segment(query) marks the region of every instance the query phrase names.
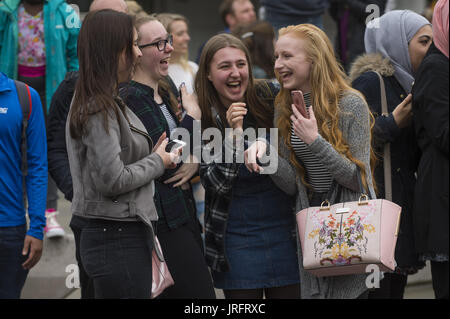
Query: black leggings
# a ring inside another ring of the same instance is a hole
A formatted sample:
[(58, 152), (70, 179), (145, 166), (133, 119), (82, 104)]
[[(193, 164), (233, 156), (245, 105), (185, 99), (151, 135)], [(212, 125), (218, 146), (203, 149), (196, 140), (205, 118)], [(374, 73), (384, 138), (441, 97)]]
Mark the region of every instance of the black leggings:
[(197, 225), (192, 221), (172, 231), (158, 231), (157, 234), (169, 270), (175, 283), (174, 285), (166, 289), (157, 299), (177, 299), (181, 298), (188, 299), (216, 299), (211, 276), (205, 261), (202, 248), (200, 244), (201, 240)]
[(266, 288), (256, 289), (248, 289), (228, 290), (224, 290), (224, 294), (226, 299), (263, 299), (263, 295), (268, 299), (300, 299), (300, 284), (295, 284), (291, 285), (279, 287)]
[(449, 261), (443, 262), (437, 262), (431, 261), (431, 271), (432, 275), (433, 289), (435, 293), (435, 299), (449, 299)]
[(36, 90), (40, 97), (41, 103), (43, 108), (43, 112), (45, 120), (46, 125), (47, 127), (47, 112), (46, 101), (45, 84), (45, 80), (46, 82), (45, 76), (35, 77), (30, 77), (20, 76), (19, 75), (18, 80), (25, 83), (31, 87)]
[(394, 273), (385, 273), (383, 278), (380, 282), (380, 288), (377, 288), (370, 291), (369, 295), (369, 299), (403, 299), (405, 289), (407, 282), (408, 276)]

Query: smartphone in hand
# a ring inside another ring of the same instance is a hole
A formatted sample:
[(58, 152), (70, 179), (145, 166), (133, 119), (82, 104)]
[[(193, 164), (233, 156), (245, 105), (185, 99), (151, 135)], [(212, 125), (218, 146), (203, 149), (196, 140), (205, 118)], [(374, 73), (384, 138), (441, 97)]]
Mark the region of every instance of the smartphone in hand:
[(182, 112), (184, 112), (183, 102), (182, 97), (182, 91), (181, 89), (184, 84), (183, 82), (179, 87), (178, 91), (179, 95), (179, 102), (181, 109)]
[(180, 150), (181, 149), (186, 146), (186, 144), (185, 142), (180, 140), (174, 139), (175, 140), (170, 140), (166, 146), (165, 150), (170, 153), (171, 152), (176, 152)]
[(295, 90), (291, 92), (291, 97), (292, 95), (293, 102), (297, 109), (302, 115), (304, 117), (309, 119), (309, 114), (307, 111), (303, 96), (303, 94), (301, 90)]

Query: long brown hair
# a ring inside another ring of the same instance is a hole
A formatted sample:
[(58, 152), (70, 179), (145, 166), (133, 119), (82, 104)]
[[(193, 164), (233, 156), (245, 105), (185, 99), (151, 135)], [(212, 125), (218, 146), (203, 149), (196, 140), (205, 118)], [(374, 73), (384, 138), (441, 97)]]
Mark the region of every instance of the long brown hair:
[[(364, 100), (362, 94), (352, 88), (347, 82), (346, 75), (342, 67), (337, 61), (334, 54), (333, 48), (328, 38), (322, 30), (310, 24), (303, 24), (295, 26), (290, 26), (279, 30), (279, 37), (288, 35), (294, 38), (303, 39), (305, 42), (305, 51), (308, 59), (313, 62), (311, 66), (310, 76), (311, 96), (315, 115), (321, 136), (333, 146), (336, 151), (347, 158), (359, 167), (361, 174), (363, 185), (367, 190), (366, 171), (364, 163), (357, 159), (352, 155), (348, 144), (345, 140), (339, 126), (339, 119), (341, 114), (339, 106), (339, 101), (347, 90), (357, 93)], [(279, 116), (276, 121), (276, 125), (279, 130), (281, 138), (291, 151), (291, 155), (290, 160), (294, 165), (300, 174), (302, 181), (306, 186), (311, 187), (306, 182), (304, 168), (297, 159), (290, 142), (291, 136), (291, 122), (290, 117), (292, 114), (291, 104), (293, 103), (290, 91), (282, 87), (274, 103), (279, 110)], [(373, 174), (375, 163), (375, 155), (371, 147), (371, 169)], [(373, 115), (368, 111), (372, 128), (374, 124)], [(281, 79), (277, 73), (278, 80), (282, 83)]]
[(211, 107), (216, 107), (223, 124), (226, 125), (226, 111), (228, 106), (224, 106), (220, 100), (217, 92), (211, 81), (208, 79), (211, 63), (216, 52), (223, 48), (232, 47), (240, 50), (244, 52), (246, 57), (249, 70), (249, 77), (248, 86), (244, 96), (244, 100), (250, 113), (254, 116), (258, 127), (270, 129), (273, 125), (273, 118), (274, 110), (272, 104), (268, 102), (271, 93), (269, 88), (265, 81), (257, 81), (253, 79), (250, 55), (246, 47), (239, 39), (232, 35), (228, 34), (220, 34), (212, 37), (203, 48), (195, 81), (195, 88), (202, 113), (202, 130), (211, 127), (219, 127), (212, 115)]
[(84, 19), (79, 35), (78, 42), (79, 76), (76, 85), (70, 120), (70, 133), (73, 138), (79, 138), (85, 134), (84, 128), (89, 116), (101, 112), (104, 116), (103, 125), (108, 132), (108, 113), (112, 111), (117, 115), (120, 110), (114, 99), (117, 97), (119, 84), (118, 71), (119, 61), (123, 53), (125, 53), (125, 60), (130, 79), (135, 59), (133, 52), (134, 31), (133, 18), (127, 14), (106, 9), (90, 12)]

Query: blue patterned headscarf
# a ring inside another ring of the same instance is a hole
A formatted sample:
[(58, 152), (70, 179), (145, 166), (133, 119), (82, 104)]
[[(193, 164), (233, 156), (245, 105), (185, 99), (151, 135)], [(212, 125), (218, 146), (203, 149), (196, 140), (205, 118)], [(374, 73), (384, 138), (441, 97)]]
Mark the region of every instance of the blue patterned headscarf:
[(409, 10), (395, 10), (387, 13), (379, 18), (375, 19), (368, 23), (365, 33), (365, 45), (366, 53), (380, 53), (384, 57), (389, 58), (395, 69), (394, 75), (406, 92), (410, 93), (414, 79), (412, 66), (408, 48), (409, 43), (414, 36), (424, 25), (432, 25), (427, 19), (420, 15)]

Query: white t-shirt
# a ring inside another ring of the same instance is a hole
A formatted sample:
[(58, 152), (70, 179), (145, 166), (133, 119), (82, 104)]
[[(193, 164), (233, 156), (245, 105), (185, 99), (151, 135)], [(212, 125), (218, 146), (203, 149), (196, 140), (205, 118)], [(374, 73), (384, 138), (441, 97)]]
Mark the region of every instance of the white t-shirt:
[(170, 77), (173, 81), (178, 89), (182, 82), (184, 82), (186, 86), (188, 93), (193, 93), (194, 89), (194, 84), (195, 74), (196, 74), (198, 70), (198, 66), (196, 63), (189, 61), (189, 65), (191, 68), (193, 72), (192, 73), (187, 70), (183, 69), (183, 67), (179, 64), (170, 64), (169, 67), (169, 75)]

